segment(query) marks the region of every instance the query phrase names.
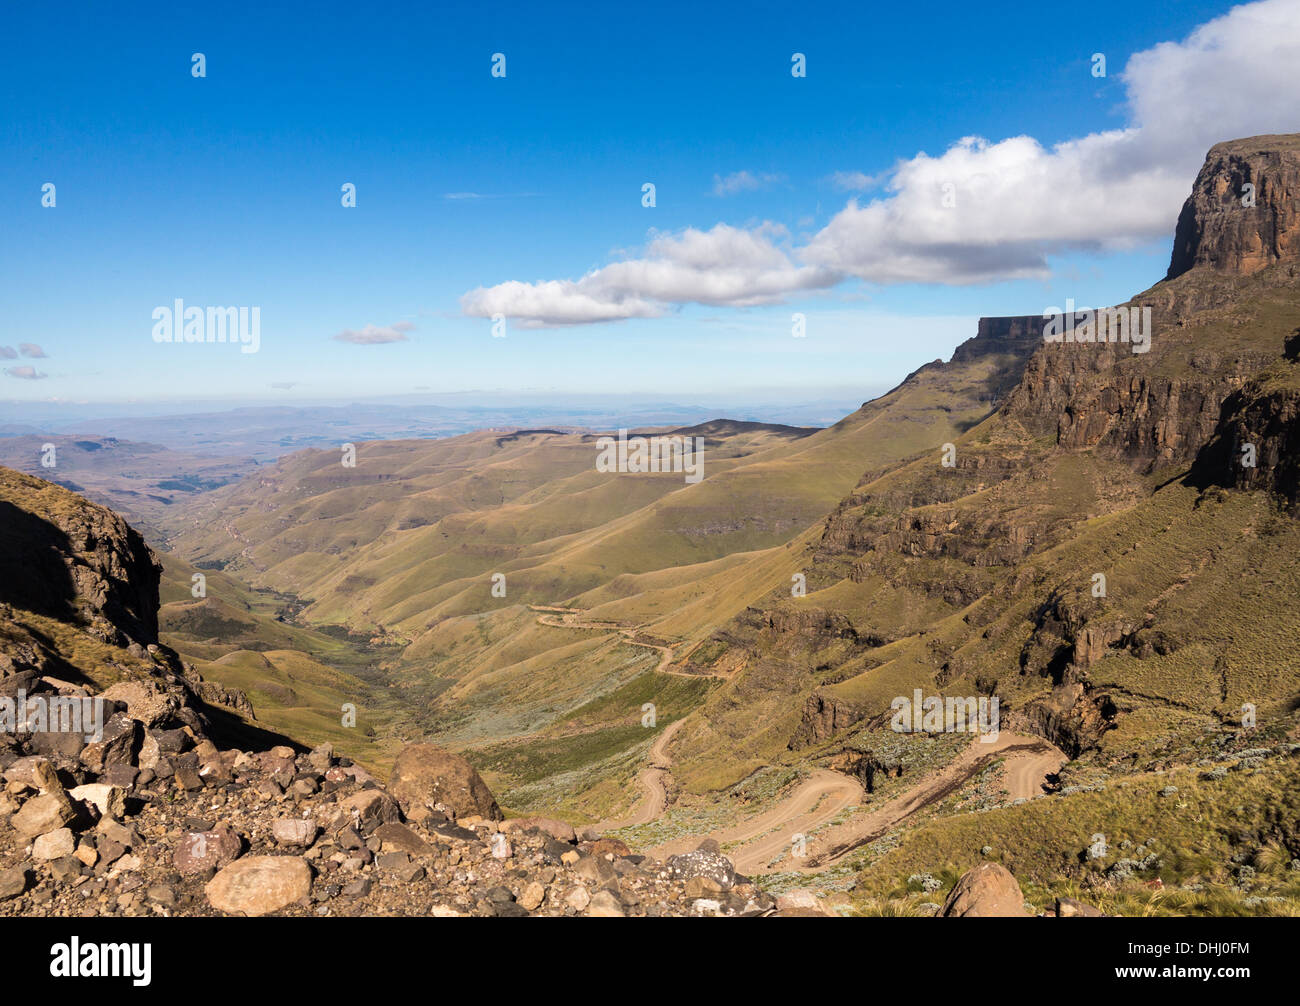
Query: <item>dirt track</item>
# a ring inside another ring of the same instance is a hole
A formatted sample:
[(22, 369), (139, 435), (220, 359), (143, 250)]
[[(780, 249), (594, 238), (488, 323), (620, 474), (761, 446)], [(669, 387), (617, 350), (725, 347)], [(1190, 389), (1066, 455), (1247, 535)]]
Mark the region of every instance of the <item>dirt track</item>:
[(661, 657), (654, 671), (686, 678), (717, 677), (722, 675), (694, 674), (670, 669), (676, 647), (649, 642), (635, 638), (640, 631), (639, 627), (617, 622), (582, 620), (587, 610), (554, 606), (529, 605), (531, 610), (542, 613), (537, 620), (539, 624), (550, 627), (583, 629), (618, 633), (626, 644), (660, 651)]
[(621, 819), (601, 821), (595, 827), (602, 832), (649, 823), (657, 819), (665, 811), (667, 801), (666, 778), (672, 763), (666, 753), (667, 745), (684, 720), (677, 720), (666, 728), (652, 746), (648, 756), (649, 766), (638, 775), (638, 783), (645, 794), (629, 815)]
[[(884, 835), (912, 815), (952, 794), (998, 759), (1004, 759), (1004, 785), (1011, 799), (1028, 798), (1042, 793), (1043, 781), (1067, 760), (1065, 755), (1042, 738), (1004, 733), (992, 744), (972, 743), (957, 759), (892, 799), (864, 813), (849, 811), (865, 799), (865, 792), (856, 779), (828, 770), (817, 770), (779, 804), (738, 826), (667, 843), (649, 851), (659, 857), (694, 849), (705, 836), (723, 844), (739, 872), (750, 875), (774, 871), (820, 872), (860, 847)], [(851, 814), (847, 820), (805, 840), (807, 857), (800, 863), (790, 858), (795, 834), (808, 835), (846, 811)]]
[[(859, 812), (852, 810), (867, 797), (861, 784), (854, 778), (825, 769), (816, 770), (781, 802), (739, 825), (666, 843), (646, 851), (660, 858), (694, 849), (706, 836), (725, 846), (739, 873), (751, 875), (775, 871), (821, 872), (862, 846), (881, 837), (913, 815), (952, 794), (998, 759), (1003, 759), (1003, 785), (1011, 799), (1028, 799), (1043, 793), (1043, 783), (1069, 759), (1065, 754), (1040, 737), (1002, 732), (993, 743), (974, 742), (951, 763), (882, 805)], [(644, 795), (628, 817), (598, 823), (597, 828), (606, 831), (650, 823), (663, 814), (667, 804), (666, 780), (672, 764), (666, 748), (684, 720), (678, 720), (665, 730), (649, 751), (649, 765), (637, 778)], [(689, 677), (697, 676), (669, 670), (674, 647), (634, 639), (639, 629), (618, 623), (583, 620), (586, 610), (551, 606), (530, 606), (540, 614), (538, 624), (620, 633), (623, 642), (661, 651), (657, 672)], [(847, 811), (848, 819), (806, 839), (806, 859), (790, 859), (795, 834), (807, 836)]]
[(996, 741), (986, 744), (976, 740), (953, 762), (923, 779), (910, 789), (862, 816), (829, 830), (809, 843), (808, 858), (800, 869), (808, 873), (827, 868), (852, 851), (884, 835), (910, 816), (952, 794), (998, 759), (1004, 759), (1003, 781), (1011, 799), (1028, 798), (1042, 793), (1046, 776), (1057, 771), (1068, 758), (1043, 738), (1002, 732)]

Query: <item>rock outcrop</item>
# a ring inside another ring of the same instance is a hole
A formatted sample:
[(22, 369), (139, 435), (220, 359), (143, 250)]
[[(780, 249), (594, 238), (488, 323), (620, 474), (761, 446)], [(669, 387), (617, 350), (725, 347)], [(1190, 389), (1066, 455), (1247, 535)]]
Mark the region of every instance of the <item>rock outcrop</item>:
[(1014, 876), (1004, 867), (995, 863), (982, 863), (963, 875), (954, 886), (940, 912), (940, 917), (1030, 917), (1025, 909), (1023, 893)]
[(1300, 259), (1300, 138), (1294, 135), (1265, 135), (1225, 142), (1211, 148), (1178, 220), (1168, 277), (1172, 279), (1198, 266), (1245, 275), (1255, 273), (1278, 261)]
[(401, 803), (408, 815), (416, 808), (449, 811), (456, 816), (475, 816), (499, 822), (503, 816), (494, 798), (475, 769), (462, 756), (430, 744), (413, 744), (407, 746), (397, 758), (389, 785), (389, 793)]

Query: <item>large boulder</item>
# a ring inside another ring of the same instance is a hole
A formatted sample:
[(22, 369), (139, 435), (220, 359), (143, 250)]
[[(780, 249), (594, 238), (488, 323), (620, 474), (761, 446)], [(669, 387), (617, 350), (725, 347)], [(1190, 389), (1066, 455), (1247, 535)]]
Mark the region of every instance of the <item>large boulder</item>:
[(1024, 908), (1024, 898), (1018, 883), (1010, 872), (999, 864), (985, 862), (965, 873), (954, 886), (940, 913), (940, 917), (1030, 917)]
[(461, 756), (430, 744), (419, 743), (409, 745), (399, 752), (387, 791), (409, 812), (413, 808), (423, 806), (432, 808), (440, 804), (450, 810), (457, 818), (477, 816), (490, 820), (501, 820), (503, 815), (494, 797), (475, 769)]
[(212, 906), (222, 912), (250, 916), (260, 916), (276, 911), (310, 896), (312, 877), (311, 870), (305, 860), (292, 856), (252, 856), (234, 862), (222, 869), (206, 886), (205, 891)]
[(669, 857), (665, 864), (665, 873), (672, 879), (689, 881), (694, 878), (706, 878), (717, 884), (722, 891), (729, 890), (735, 883), (736, 878), (733, 864), (728, 858), (715, 851), (702, 848), (694, 851)]

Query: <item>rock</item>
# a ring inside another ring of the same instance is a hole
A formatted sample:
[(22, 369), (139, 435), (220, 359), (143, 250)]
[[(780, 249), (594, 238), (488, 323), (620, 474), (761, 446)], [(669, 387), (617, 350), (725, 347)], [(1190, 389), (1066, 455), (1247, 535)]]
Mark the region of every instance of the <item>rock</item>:
[[(1300, 149), (1291, 137), (1261, 136), (1218, 143), (1210, 149), (1178, 220), (1168, 276), (1169, 280), (1196, 266), (1248, 275), (1279, 261), (1300, 259), (1300, 205), (1294, 195), (1300, 185)], [(1255, 186), (1256, 205), (1245, 213), (1240, 196), (1246, 183)]]
[(592, 856), (583, 856), (573, 867), (574, 875), (581, 879), (597, 884), (602, 884), (614, 879), (617, 875), (612, 865), (606, 860)]
[(688, 899), (694, 899), (712, 897), (724, 893), (722, 886), (710, 877), (696, 876), (686, 882), (684, 893)]
[(962, 875), (950, 893), (940, 913), (940, 917), (1029, 917), (1024, 908), (1024, 898), (1019, 885), (1012, 874), (999, 864), (987, 862), (979, 865)]
[(622, 904), (616, 896), (609, 890), (599, 890), (591, 897), (585, 914), (590, 917), (625, 917), (626, 913)]
[(728, 890), (735, 884), (735, 874), (733, 865), (729, 859), (716, 852), (697, 850), (693, 852), (672, 856), (665, 862), (665, 872), (673, 879), (688, 880), (694, 877), (707, 877), (717, 883), (723, 891)]
[(15, 830), (25, 837), (31, 838), (60, 829), (76, 820), (77, 814), (64, 792), (37, 795), (26, 801), (17, 813), (11, 819), (10, 823)]
[(6, 901), (19, 896), (25, 892), (31, 880), (31, 872), (23, 867), (18, 866), (0, 871), (0, 902)]
[(783, 912), (799, 909), (812, 909), (821, 912), (821, 903), (814, 893), (806, 889), (795, 888), (777, 896), (776, 901), (777, 910)]
[(1058, 897), (1055, 902), (1055, 917), (1104, 917), (1104, 913), (1095, 907), (1069, 897)]
[(153, 728), (170, 719), (179, 707), (179, 703), (175, 695), (170, 694), (154, 682), (145, 680), (132, 680), (115, 683), (100, 694), (106, 702), (124, 702), (128, 716), (139, 721), (147, 728)]
[(382, 825), (374, 831), (374, 837), (381, 841), (381, 851), (386, 852), (401, 851), (413, 856), (427, 856), (433, 854), (433, 848), (413, 830), (405, 825), (393, 822)]
[(302, 818), (279, 818), (272, 823), (272, 836), (279, 845), (306, 847), (310, 846), (320, 830), (313, 820)]
[(46, 861), (58, 859), (67, 856), (72, 856), (75, 851), (75, 838), (71, 830), (64, 827), (39, 836), (33, 843), (32, 858), (38, 861)]
[(200, 874), (212, 869), (220, 869), (235, 860), (243, 852), (243, 841), (241, 836), (227, 825), (221, 824), (208, 831), (191, 831), (184, 833), (173, 854), (173, 864), (184, 875)]
[(411, 864), (411, 857), (406, 852), (392, 852), (379, 855), (376, 859), (376, 864), (381, 871), (394, 872), (405, 868)]
[[(545, 898), (545, 889), (541, 883), (534, 881), (527, 885), (517, 899), (517, 903), (530, 912), (535, 910), (541, 906)], [(3, 899), (3, 888), (0, 886), (0, 899)]]
[(565, 822), (554, 819), (542, 817), (530, 817), (506, 820), (499, 826), (503, 832), (510, 833), (517, 831), (535, 829), (548, 835), (558, 841), (572, 844), (577, 841), (577, 836), (573, 827)]
[(49, 764), (48, 759), (42, 756), (25, 756), (16, 759), (4, 769), (4, 778), (7, 783), (19, 783), (34, 788), (40, 788), (36, 780), (36, 773), (38, 764)]
[(95, 829), (96, 834), (106, 839), (114, 841), (127, 848), (131, 848), (141, 844), (141, 839), (134, 829), (126, 826), (113, 818), (105, 817), (98, 822)]
[(331, 768), (335, 755), (332, 744), (327, 742), (312, 749), (308, 756), (308, 760), (314, 770), (323, 775)]
[(583, 910), (587, 907), (591, 900), (591, 895), (584, 886), (576, 886), (567, 893), (564, 900), (566, 905), (579, 911)]
[(630, 848), (620, 840), (612, 838), (603, 838), (589, 844), (587, 850), (590, 854), (601, 858), (610, 857), (623, 857), (631, 854)]
[(120, 788), (125, 793), (130, 792), (135, 786), (142, 770), (128, 764), (108, 766), (98, 779), (100, 783)]
[(102, 739), (86, 745), (80, 755), (81, 763), (98, 776), (109, 766), (119, 764), (134, 764), (143, 740), (142, 724), (125, 713), (115, 713), (102, 727)]
[(351, 882), (344, 886), (341, 893), (345, 896), (350, 897), (363, 897), (369, 894), (373, 886), (373, 880), (368, 877), (364, 877)]
[(232, 863), (220, 871), (204, 888), (211, 906), (222, 912), (250, 916), (262, 916), (282, 909), (310, 895), (312, 879), (311, 869), (304, 859), (291, 856), (250, 856)]
[(161, 754), (159, 743), (153, 732), (148, 732), (143, 740), (137, 760), (138, 767), (142, 770), (153, 770), (157, 767)]
[(52, 879), (58, 884), (67, 884), (81, 875), (83, 863), (73, 855), (65, 855), (49, 860), (48, 865)]
[(474, 768), (462, 757), (433, 745), (420, 743), (408, 745), (397, 757), (388, 789), (390, 794), (405, 807), (421, 805), (433, 808), (440, 804), (450, 809), (459, 818), (477, 815), (498, 822), (503, 816), (498, 804)]
[(125, 816), (126, 800), (125, 792), (119, 787), (101, 783), (92, 783), (76, 787), (67, 793), (71, 798), (94, 806), (101, 817), (109, 817), (119, 819)]
[(400, 822), (401, 813), (397, 802), (385, 792), (377, 789), (359, 791), (340, 802), (339, 806), (349, 815), (354, 825), (364, 834), (372, 834), (381, 824)]
[(499, 832), (492, 835), (490, 848), (492, 857), (495, 859), (502, 860), (510, 858), (513, 854), (513, 850), (511, 844), (505, 835)]

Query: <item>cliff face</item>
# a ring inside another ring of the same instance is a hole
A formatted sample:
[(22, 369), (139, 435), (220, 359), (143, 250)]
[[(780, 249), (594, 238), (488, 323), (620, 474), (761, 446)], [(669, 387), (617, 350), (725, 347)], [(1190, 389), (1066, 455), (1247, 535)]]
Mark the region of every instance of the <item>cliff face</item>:
[(59, 619), (82, 622), (95, 637), (112, 645), (157, 644), (160, 566), (138, 533), (115, 513), (89, 503), (57, 485), (7, 470), (0, 474), (0, 602)]
[[(148, 727), (188, 728), (199, 737), (211, 730), (214, 716), (241, 732), (237, 718), (211, 707), (212, 702), (252, 719), (254, 713), (245, 695), (204, 680), (171, 650), (158, 644), (159, 563), (140, 535), (118, 515), (52, 483), (0, 467), (0, 696), (90, 696), (98, 693)], [(62, 750), (70, 741), (38, 729), (29, 742), (44, 752)], [(1, 734), (0, 747), (14, 741), (14, 734)]]
[(1295, 135), (1254, 137), (1217, 144), (1211, 149), (1179, 217), (1167, 279), (1176, 277), (1198, 266), (1240, 274), (1253, 274), (1276, 262), (1300, 260), (1300, 140)]
[[(1300, 136), (1263, 136), (1221, 143), (1211, 149), (1178, 221), (1171, 267), (1165, 281), (1134, 298), (1128, 305), (1152, 309), (1150, 352), (1135, 355), (1126, 344), (1054, 344), (1041, 346), (1025, 368), (1024, 378), (1003, 409), (1038, 435), (1053, 435), (1061, 448), (1101, 450), (1144, 469), (1190, 463), (1217, 433), (1226, 401), (1282, 356), (1284, 343), (1299, 321), (1296, 265), (1300, 263)], [(1246, 184), (1254, 185), (1252, 207), (1241, 204)]]

